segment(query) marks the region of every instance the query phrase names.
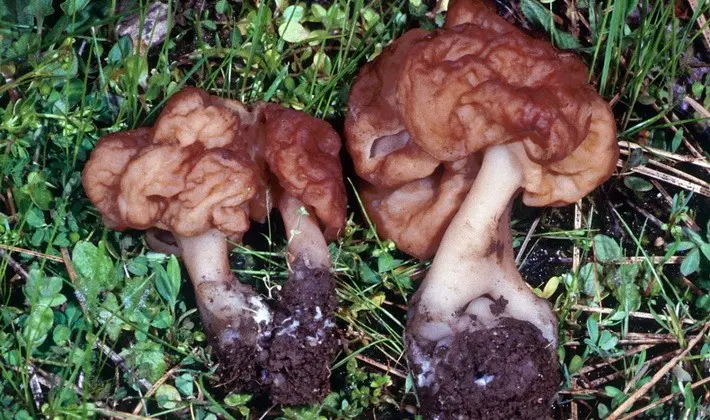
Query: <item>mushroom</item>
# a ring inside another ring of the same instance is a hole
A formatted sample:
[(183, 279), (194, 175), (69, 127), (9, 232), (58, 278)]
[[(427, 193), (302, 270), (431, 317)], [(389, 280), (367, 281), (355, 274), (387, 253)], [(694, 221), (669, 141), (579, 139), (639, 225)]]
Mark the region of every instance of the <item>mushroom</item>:
[(346, 198), (339, 155), (341, 140), (329, 124), (303, 113), (270, 104), (264, 108), (266, 140), (264, 153), (270, 172), (278, 178), (277, 205), (287, 231), (290, 278), (283, 287), (274, 320), (274, 328), (267, 367), (271, 380), (271, 399), (276, 403), (293, 405), (320, 402), (329, 392), (330, 365), (337, 347), (333, 317), (337, 304), (334, 282), (330, 273), (331, 261), (327, 241), (335, 238), (345, 225)]
[[(577, 201), (612, 175), (618, 156), (614, 119), (609, 107), (587, 83), (587, 69), (574, 55), (558, 52), (550, 44), (528, 37), (477, 1), (451, 1), (445, 28), (427, 33), (409, 31), (361, 71), (352, 89), (346, 123), (346, 140), (359, 175), (369, 183), (362, 195), (379, 232), (405, 251), (421, 258), (436, 253), (430, 269), (411, 302), (405, 336), (408, 355), (422, 399), (423, 413), (441, 418), (528, 418), (545, 416), (558, 383), (556, 356), (557, 322), (548, 302), (534, 295), (517, 271), (513, 254), (510, 221), (512, 202), (520, 192), (526, 206), (563, 206)], [(400, 167), (404, 171), (388, 173), (380, 168), (391, 168), (390, 160)]]
[[(317, 401), (329, 391), (328, 371), (336, 343), (333, 337), (334, 283), (330, 275), (330, 257), (321, 222), (329, 239), (334, 239), (345, 223), (345, 195), (338, 153), (341, 141), (329, 125), (308, 115), (272, 104), (258, 103), (250, 109), (238, 102), (214, 97), (199, 89), (188, 88), (171, 97), (153, 127), (111, 134), (100, 139), (86, 166), (82, 179), (88, 197), (96, 205), (108, 227), (118, 230), (157, 228), (172, 235), (153, 230), (148, 241), (168, 251), (179, 249), (193, 284), (200, 313), (208, 338), (217, 356), (223, 381), (235, 390), (256, 391), (267, 384), (271, 389), (273, 402), (298, 404)], [(291, 273), (281, 300), (300, 300), (301, 316), (305, 321), (310, 315), (312, 330), (326, 338), (309, 347), (307, 335), (294, 334), (286, 350), (277, 337), (283, 328), (276, 323), (289, 314), (290, 306), (279, 303), (275, 310), (249, 286), (239, 282), (230, 271), (227, 239), (238, 242), (249, 228), (250, 219), (263, 222), (271, 208), (271, 191), (277, 191), (279, 209), (290, 233), (288, 247)], [(291, 371), (292, 365), (274, 365), (288, 351), (295, 357), (306, 357), (316, 351), (311, 377)], [(315, 296), (301, 296), (287, 291), (304, 287), (319, 288), (324, 302), (317, 301)], [(288, 400), (283, 398), (285, 385), (299, 388), (300, 393)]]

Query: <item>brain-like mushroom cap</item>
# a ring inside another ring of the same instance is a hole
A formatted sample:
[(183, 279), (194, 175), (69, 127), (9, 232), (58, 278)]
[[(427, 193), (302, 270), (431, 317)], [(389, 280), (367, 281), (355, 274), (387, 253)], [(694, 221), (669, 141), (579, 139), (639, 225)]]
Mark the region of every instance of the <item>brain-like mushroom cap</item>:
[[(493, 144), (507, 144), (515, 152), (524, 174), (523, 199), (526, 204), (536, 206), (569, 204), (584, 196), (610, 176), (614, 169), (619, 152), (615, 134), (615, 122), (608, 106), (587, 83), (587, 68), (573, 54), (559, 53), (548, 43), (530, 38), (498, 16), (480, 1), (461, 0), (451, 2), (445, 29), (429, 32), (418, 30), (407, 32), (360, 72), (351, 92), (346, 128), (347, 145), (359, 175), (375, 187), (365, 189), (365, 203), (381, 234), (395, 241), (402, 250), (418, 257), (430, 257), (438, 245), (442, 233), (459, 207), (475, 176), (475, 171), (467, 171), (465, 177), (437, 174), (466, 166), (447, 164), (469, 159)], [(464, 182), (440, 182), (444, 179), (458, 179)], [(440, 196), (448, 196), (450, 200), (434, 200)]]
[(285, 193), (298, 199), (315, 210), (315, 214), (325, 228), (326, 239), (333, 239), (344, 226), (346, 215), (346, 198), (339, 154), (341, 142), (339, 137), (328, 123), (303, 113), (268, 103), (265, 109), (266, 121), (265, 132), (266, 137), (265, 158), (271, 172), (275, 174)]
[(92, 152), (91, 158), (87, 163), (82, 174), (82, 182), (87, 195), (90, 200), (97, 208), (103, 217), (104, 223), (107, 227), (118, 230), (122, 230), (128, 228), (119, 211), (117, 204), (117, 198), (120, 191), (119, 186), (122, 174), (130, 161), (146, 146), (150, 143), (149, 134), (149, 129), (144, 128), (109, 134), (101, 138)]
[(351, 91), (345, 123), (346, 144), (358, 175), (369, 183), (360, 187), (360, 194), (367, 211), (381, 236), (394, 241), (401, 250), (419, 258), (427, 258), (433, 255), (447, 226), (460, 206), (474, 179), (478, 166), (474, 157), (444, 164), (423, 150), (413, 141), (398, 110), (396, 94), (397, 82), (401, 76), (401, 64), (415, 43), (429, 35), (425, 30), (415, 29), (405, 33), (386, 49), (373, 61), (362, 68)]
[[(608, 106), (587, 82), (587, 70), (583, 63), (573, 55), (559, 52), (546, 42), (530, 38), (495, 14), (480, 1), (460, 1), (453, 4), (451, 19), (460, 23), (461, 15), (473, 21), (433, 32), (427, 39), (417, 41), (402, 64), (402, 77), (398, 79), (397, 94), (399, 110), (415, 143), (428, 153), (442, 161), (457, 160), (497, 144), (511, 144), (525, 173), (523, 200), (528, 205), (564, 205), (578, 200), (610, 176), (614, 169), (618, 155), (614, 119)], [(584, 160), (594, 161), (594, 165), (574, 165)]]
[[(312, 207), (332, 237), (345, 223), (345, 194), (338, 156), (340, 140), (328, 124), (301, 112), (288, 110), (276, 105), (258, 104), (250, 110), (241, 103), (210, 96), (201, 89), (189, 88), (171, 97), (153, 127), (107, 135), (100, 140), (85, 168), (82, 179), (88, 196), (102, 214), (108, 227), (119, 230), (130, 228), (145, 229), (155, 226), (185, 236), (196, 236), (216, 228), (236, 241), (249, 227), (249, 218), (262, 221), (271, 207), (268, 191), (272, 172), (282, 189)], [(293, 162), (286, 162), (285, 152)]]

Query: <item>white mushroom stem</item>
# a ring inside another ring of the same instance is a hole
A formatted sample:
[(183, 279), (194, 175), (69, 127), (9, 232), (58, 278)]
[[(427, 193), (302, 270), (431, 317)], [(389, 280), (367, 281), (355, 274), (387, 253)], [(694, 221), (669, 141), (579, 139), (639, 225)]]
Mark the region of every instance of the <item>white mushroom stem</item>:
[(302, 258), (305, 265), (310, 268), (320, 268), (329, 269), (331, 266), (330, 253), (326, 242), (322, 232), (314, 215), (309, 213), (309, 211), (303, 203), (299, 200), (284, 193), (279, 200), (278, 207), (285, 225), (288, 241), (288, 246), (289, 260), (292, 261), (298, 258)]
[[(510, 225), (510, 209), (512, 200), (520, 189), (523, 179), (523, 174), (515, 157), (504, 145), (487, 148), (481, 169), (468, 195), (447, 229), (432, 265), (419, 290), (412, 317), (410, 332), (415, 338), (436, 342), (452, 337), (457, 332), (471, 327), (470, 317), (460, 316), (466, 313), (476, 316), (476, 329), (494, 326), (498, 317), (505, 316), (529, 322), (539, 328), (545, 338), (552, 343), (556, 343), (556, 319), (547, 301), (535, 296), (517, 271), (513, 255)], [(502, 297), (508, 302), (501, 314), (491, 310), (493, 302)]]
[[(183, 258), (193, 284), (200, 313), (208, 333), (218, 339), (220, 344), (226, 344), (235, 339), (235, 331), (241, 335), (241, 340), (249, 342), (256, 339), (257, 326), (263, 321), (268, 324), (272, 321), (269, 309), (250, 287), (239, 282), (231, 272), (229, 263), (227, 242), (225, 236), (217, 230), (211, 230), (201, 235), (192, 237), (174, 234), (180, 247)], [(255, 333), (250, 336), (244, 336), (248, 333)]]

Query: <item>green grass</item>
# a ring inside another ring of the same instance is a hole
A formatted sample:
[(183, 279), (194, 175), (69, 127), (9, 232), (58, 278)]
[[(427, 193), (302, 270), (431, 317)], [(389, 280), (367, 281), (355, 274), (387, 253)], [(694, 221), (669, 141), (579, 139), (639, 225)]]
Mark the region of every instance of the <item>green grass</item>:
[[(207, 418), (402, 418), (415, 413), (417, 400), (408, 373), (402, 340), (407, 302), (429, 264), (409, 258), (376, 235), (357, 200), (351, 203), (346, 234), (332, 246), (340, 302), (338, 326), (344, 343), (333, 370), (334, 391), (321, 406), (294, 409), (270, 407), (246, 395), (229, 395), (219, 386), (189, 284), (176, 259), (147, 250), (141, 232), (117, 233), (106, 229), (81, 189), (80, 172), (97, 139), (106, 133), (151, 124), (167, 98), (183, 86), (198, 86), (220, 95), (245, 101), (272, 100), (341, 125), (349, 89), (358, 68), (409, 27), (441, 25), (441, 16), (426, 15), (431, 7), (418, 1), (338, 0), (323, 6), (292, 2), (214, 2), (201, 13), (168, 3), (169, 36), (149, 50), (134, 47), (128, 37), (117, 39), (115, 29), (121, 20), (139, 11), (138, 27), (147, 28), (148, 5), (138, 2), (119, 12), (115, 4), (77, 0), (61, 2), (0, 0), (0, 267), (0, 411), (2, 418), (166, 417)], [(551, 299), (560, 320), (560, 360), (565, 380), (553, 415), (557, 418), (605, 418), (632, 397), (627, 413), (640, 409), (647, 418), (708, 418), (710, 402), (710, 339), (698, 336), (710, 320), (710, 164), (707, 110), (710, 104), (710, 76), (698, 74), (709, 54), (697, 17), (710, 11), (707, 0), (693, 10), (681, 2), (674, 8), (661, 1), (577, 1), (575, 11), (568, 2), (505, 1), (510, 19), (543, 32), (560, 47), (573, 48), (590, 66), (590, 80), (612, 105), (617, 119), (623, 166), (609, 182), (575, 206), (556, 209), (514, 208), (515, 243), (522, 272), (539, 294)], [(287, 277), (283, 235), (271, 222), (261, 230), (260, 246), (235, 246), (233, 267), (240, 278), (266, 294), (275, 293)], [(353, 192), (358, 182), (346, 183)]]

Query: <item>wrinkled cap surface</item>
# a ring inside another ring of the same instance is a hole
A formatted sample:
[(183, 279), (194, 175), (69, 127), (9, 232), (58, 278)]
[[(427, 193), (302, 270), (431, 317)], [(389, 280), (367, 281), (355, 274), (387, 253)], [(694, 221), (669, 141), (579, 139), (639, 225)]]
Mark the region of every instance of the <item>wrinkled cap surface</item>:
[(406, 57), (415, 42), (427, 36), (428, 32), (418, 29), (407, 32), (386, 49), (372, 62), (362, 68), (351, 91), (345, 123), (346, 145), (354, 163), (357, 174), (368, 182), (359, 189), (365, 208), (381, 236), (394, 241), (401, 250), (419, 258), (432, 257), (446, 228), (461, 204), (474, 179), (477, 168), (476, 158), (472, 157), (456, 162), (443, 163), (426, 152), (413, 141), (399, 112), (396, 95), (397, 82), (400, 77), (401, 63)]
[(333, 239), (343, 227), (346, 216), (346, 198), (339, 154), (341, 142), (339, 137), (327, 122), (314, 118), (304, 113), (285, 108), (277, 105), (270, 104), (265, 107), (266, 123), (266, 138), (265, 157), (270, 170), (278, 177), (279, 184), (286, 194), (296, 198), (315, 210), (316, 215), (325, 229), (326, 239)]
[[(480, 1), (451, 1), (445, 28), (430, 32), (415, 30), (406, 33), (360, 72), (352, 89), (346, 126), (347, 146), (353, 157), (358, 174), (374, 187), (366, 187), (365, 203), (383, 236), (396, 242), (402, 250), (418, 257), (433, 255), (443, 232), (460, 205), (476, 174), (471, 171), (454, 187), (442, 179), (455, 179), (448, 164), (480, 156), (489, 146), (505, 144), (514, 151), (524, 172), (523, 199), (528, 206), (567, 205), (581, 198), (610, 176), (618, 158), (614, 118), (608, 106), (587, 83), (587, 68), (574, 55), (557, 51), (547, 42), (532, 39), (498, 16)], [(418, 197), (426, 197), (426, 206), (412, 206)], [(404, 232), (421, 232), (417, 240), (413, 234)], [(441, 195), (451, 199), (436, 200)], [(435, 246), (425, 244), (433, 240)]]
[[(153, 127), (111, 134), (100, 139), (82, 174), (82, 181), (89, 198), (99, 209), (107, 226), (117, 230), (157, 227), (185, 236), (196, 236), (216, 228), (237, 241), (249, 227), (249, 219), (263, 220), (271, 207), (269, 191), (277, 181), (287, 193), (292, 194), (314, 209), (317, 216), (333, 236), (345, 223), (345, 194), (338, 156), (340, 140), (328, 124), (304, 113), (285, 109), (277, 105), (257, 104), (250, 109), (239, 102), (212, 97), (201, 89), (189, 88), (171, 97)], [(286, 163), (280, 152), (287, 148), (296, 164)]]

